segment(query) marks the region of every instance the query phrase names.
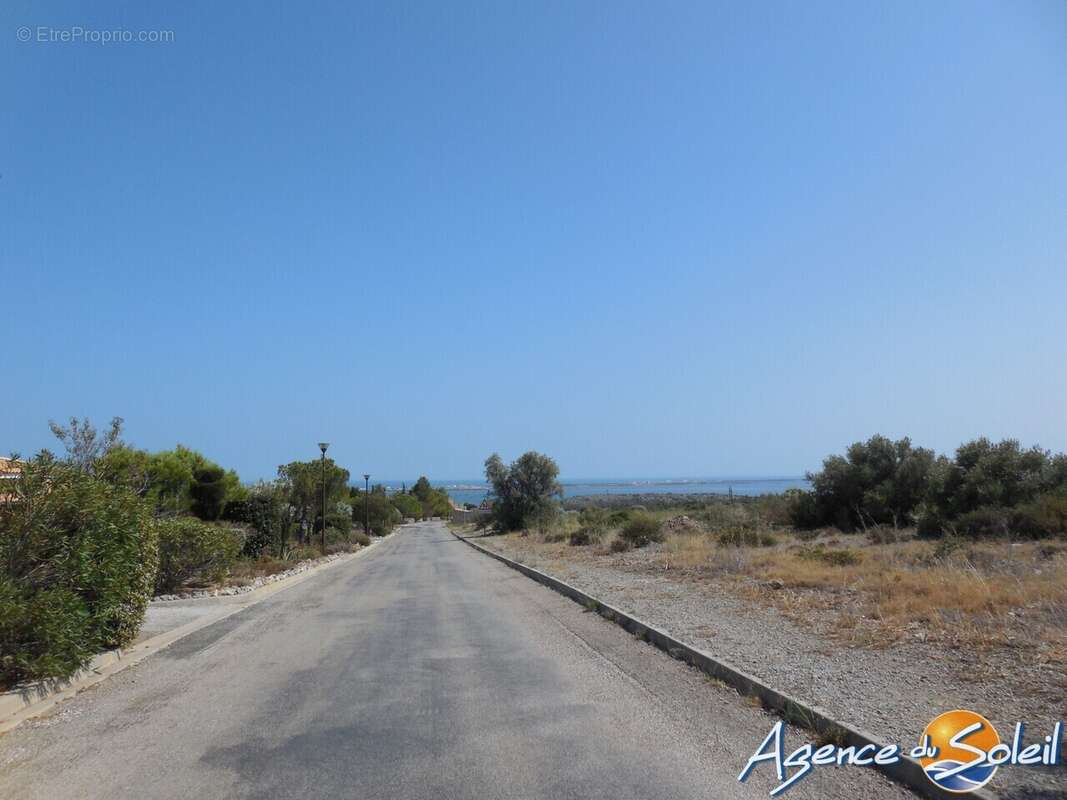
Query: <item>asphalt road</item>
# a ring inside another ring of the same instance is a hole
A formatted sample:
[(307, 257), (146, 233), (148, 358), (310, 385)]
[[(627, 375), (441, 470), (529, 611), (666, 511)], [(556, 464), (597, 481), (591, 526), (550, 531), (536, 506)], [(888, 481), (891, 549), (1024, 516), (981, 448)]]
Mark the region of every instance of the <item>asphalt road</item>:
[[(374, 549), (214, 624), (58, 707), (51, 716), (25, 724), (0, 738), (0, 798), (156, 799), (269, 798), (388, 798), (442, 800), (509, 798), (686, 798), (765, 797), (775, 782), (772, 767), (760, 767), (745, 785), (735, 778), (775, 720), (734, 693), (582, 608), (459, 542), (438, 522), (404, 528)], [(870, 770), (823, 768), (788, 791), (787, 797), (883, 798), (911, 796)], [(804, 737), (794, 731), (789, 746), (800, 746)]]

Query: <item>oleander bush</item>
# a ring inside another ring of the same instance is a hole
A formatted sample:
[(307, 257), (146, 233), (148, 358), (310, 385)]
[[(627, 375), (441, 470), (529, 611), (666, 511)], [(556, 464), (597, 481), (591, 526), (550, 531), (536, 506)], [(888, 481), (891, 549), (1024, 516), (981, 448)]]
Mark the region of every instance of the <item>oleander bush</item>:
[(155, 587), (159, 593), (173, 592), (195, 577), (214, 579), (224, 576), (234, 563), (242, 550), (243, 538), (237, 530), (220, 525), (212, 525), (191, 517), (179, 517), (159, 520), (156, 524), (159, 540), (159, 568)]
[(127, 644), (137, 633), (152, 592), (157, 562), (157, 536), (148, 505), (127, 487), (101, 480), (74, 465), (58, 462), (44, 454), (23, 464), (22, 474), (5, 487), (0, 503), (0, 682), (7, 686), (30, 680), (66, 677), (85, 666), (98, 651)]

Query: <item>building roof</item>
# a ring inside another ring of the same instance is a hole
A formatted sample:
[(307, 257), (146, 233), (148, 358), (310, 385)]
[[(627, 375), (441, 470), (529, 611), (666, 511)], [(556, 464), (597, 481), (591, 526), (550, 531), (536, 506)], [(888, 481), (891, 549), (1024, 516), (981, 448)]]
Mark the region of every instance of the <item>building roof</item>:
[(18, 476), (21, 472), (21, 467), (22, 461), (8, 458), (0, 457), (0, 479), (12, 479)]

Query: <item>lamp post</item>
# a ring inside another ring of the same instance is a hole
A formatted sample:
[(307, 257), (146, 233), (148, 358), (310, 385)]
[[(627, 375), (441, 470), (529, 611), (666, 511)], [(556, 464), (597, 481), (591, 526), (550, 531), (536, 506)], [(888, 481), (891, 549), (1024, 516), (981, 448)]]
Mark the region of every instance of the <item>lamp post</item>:
[(325, 442), (320, 442), (318, 446), (321, 452), (321, 468), (322, 490), (322, 522), (321, 541), (322, 551), (325, 556), (326, 549), (326, 475), (325, 456), (329, 443)]
[(369, 536), (369, 480), (370, 474), (366, 473), (363, 476), (365, 480), (365, 536)]

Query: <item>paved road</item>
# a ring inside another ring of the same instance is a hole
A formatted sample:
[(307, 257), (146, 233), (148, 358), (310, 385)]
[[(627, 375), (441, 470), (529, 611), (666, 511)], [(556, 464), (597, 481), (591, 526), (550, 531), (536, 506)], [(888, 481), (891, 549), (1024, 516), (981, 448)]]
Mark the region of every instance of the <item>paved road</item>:
[[(737, 696), (578, 606), (455, 540), (440, 523), (407, 527), (362, 557), (338, 566), (207, 628), (60, 706), (54, 714), (0, 737), (0, 797), (129, 800), (211, 798), (390, 798), (440, 800), (511, 798), (673, 798), (766, 797), (774, 778), (766, 767), (741, 786), (735, 776), (771, 727), (772, 719)], [(850, 769), (816, 774), (789, 791), (788, 797), (901, 797), (909, 795), (868, 770)]]

